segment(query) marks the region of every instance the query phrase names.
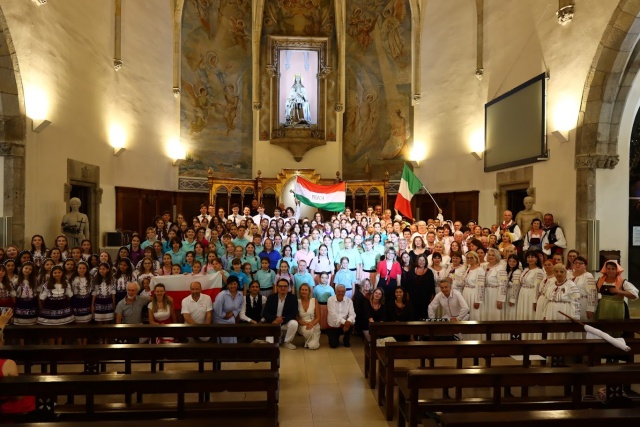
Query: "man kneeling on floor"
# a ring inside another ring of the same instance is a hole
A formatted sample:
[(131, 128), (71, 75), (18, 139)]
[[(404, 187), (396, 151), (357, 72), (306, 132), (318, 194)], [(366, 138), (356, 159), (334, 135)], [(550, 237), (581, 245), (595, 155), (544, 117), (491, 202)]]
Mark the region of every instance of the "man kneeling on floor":
[[(284, 330), (286, 327), (286, 332), (283, 346), (288, 349), (295, 351), (296, 347), (292, 342), (297, 332), (298, 326), (296, 319), (298, 312), (298, 301), (295, 295), (289, 293), (290, 284), (288, 280), (282, 278), (277, 281), (276, 287), (277, 293), (268, 296), (265, 305), (263, 315), (266, 323), (280, 325)], [(274, 338), (268, 337), (267, 341), (272, 342)]]
[(339, 336), (344, 334), (343, 343), (345, 347), (350, 347), (350, 339), (356, 317), (353, 304), (350, 298), (346, 297), (346, 289), (344, 285), (336, 285), (335, 290), (336, 295), (329, 298), (327, 303), (328, 311), (328, 315), (327, 322), (329, 326), (327, 332), (330, 348), (336, 348), (339, 344)]

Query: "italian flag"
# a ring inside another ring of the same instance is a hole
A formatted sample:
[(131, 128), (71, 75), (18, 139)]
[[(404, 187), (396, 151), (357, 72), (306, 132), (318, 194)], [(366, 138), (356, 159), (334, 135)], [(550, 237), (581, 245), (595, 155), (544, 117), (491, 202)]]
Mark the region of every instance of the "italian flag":
[(397, 197), (395, 203), (395, 209), (407, 217), (412, 218), (411, 200), (416, 193), (421, 189), (423, 185), (413, 172), (409, 168), (405, 163)]
[(333, 212), (341, 212), (345, 210), (346, 192), (346, 183), (344, 182), (331, 185), (321, 185), (315, 184), (299, 176), (298, 176), (295, 183), (294, 192), (298, 200), (306, 205)]

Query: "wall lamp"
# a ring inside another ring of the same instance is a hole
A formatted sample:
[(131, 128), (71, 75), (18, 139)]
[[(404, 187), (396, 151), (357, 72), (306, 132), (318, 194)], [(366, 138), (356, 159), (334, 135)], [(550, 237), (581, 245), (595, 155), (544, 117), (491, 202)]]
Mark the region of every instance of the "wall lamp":
[(551, 136), (552, 134), (556, 140), (560, 142), (565, 143), (569, 141), (569, 131), (564, 131), (556, 130), (551, 132)]
[(481, 150), (480, 152), (472, 151), (471, 154), (477, 161), (478, 159), (478, 161), (483, 159), (483, 154), (484, 154)]
[(32, 130), (35, 132), (39, 133), (41, 132), (51, 124), (51, 121), (44, 119), (32, 119)]

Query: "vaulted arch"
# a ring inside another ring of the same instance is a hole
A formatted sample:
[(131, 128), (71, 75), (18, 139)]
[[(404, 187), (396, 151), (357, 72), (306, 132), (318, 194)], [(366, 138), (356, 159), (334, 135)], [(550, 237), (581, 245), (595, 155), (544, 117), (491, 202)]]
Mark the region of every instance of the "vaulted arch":
[(4, 197), (1, 216), (12, 218), (12, 242), (20, 247), (24, 247), (25, 205), (25, 144), (26, 118), (22, 82), (15, 49), (3, 11), (0, 7), (0, 27), (2, 31), (0, 38), (0, 66), (2, 73), (0, 88), (0, 154), (3, 158), (4, 190)]

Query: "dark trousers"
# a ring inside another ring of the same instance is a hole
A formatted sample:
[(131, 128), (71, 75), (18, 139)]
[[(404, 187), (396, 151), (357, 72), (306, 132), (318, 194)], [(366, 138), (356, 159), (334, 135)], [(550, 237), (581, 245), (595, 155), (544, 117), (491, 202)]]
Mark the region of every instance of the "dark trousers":
[(331, 327), (326, 330), (329, 342), (330, 347), (334, 348), (338, 347), (339, 343), (339, 339), (340, 335), (344, 335), (343, 342), (345, 346), (350, 346), (350, 340), (353, 329), (352, 325), (345, 333), (342, 327), (336, 328)]

